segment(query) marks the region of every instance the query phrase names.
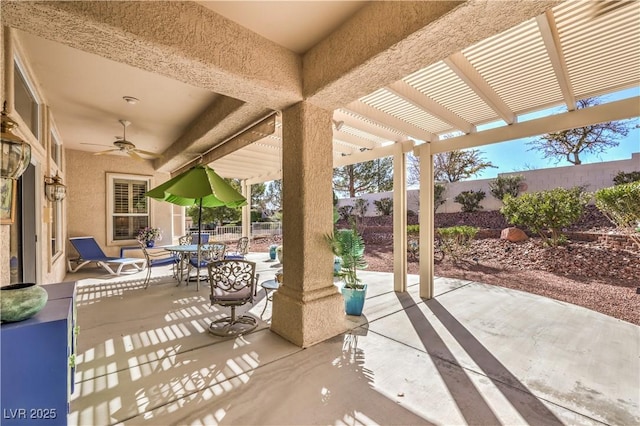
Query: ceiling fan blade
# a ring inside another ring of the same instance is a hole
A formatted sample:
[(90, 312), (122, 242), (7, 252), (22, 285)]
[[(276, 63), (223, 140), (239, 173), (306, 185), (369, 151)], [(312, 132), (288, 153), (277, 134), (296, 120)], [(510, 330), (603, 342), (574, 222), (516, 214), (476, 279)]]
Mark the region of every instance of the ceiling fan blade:
[(139, 161), (144, 161), (144, 158), (143, 158), (139, 155), (133, 150), (129, 150), (131, 151), (127, 151), (127, 152), (131, 158), (132, 158)]
[(116, 151), (120, 151), (120, 149), (116, 148), (114, 149), (113, 149), (97, 152), (92, 154), (95, 155), (101, 155), (108, 154), (108, 153)]
[(143, 154), (154, 158), (160, 158), (162, 155), (154, 153), (149, 151), (138, 149), (134, 150), (139, 154)]

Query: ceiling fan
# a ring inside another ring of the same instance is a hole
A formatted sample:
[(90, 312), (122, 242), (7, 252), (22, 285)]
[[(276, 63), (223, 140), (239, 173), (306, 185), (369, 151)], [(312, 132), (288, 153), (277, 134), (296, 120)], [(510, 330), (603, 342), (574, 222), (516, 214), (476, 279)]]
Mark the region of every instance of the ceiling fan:
[(125, 120), (119, 120), (123, 127), (123, 136), (121, 137), (118, 136), (116, 141), (112, 144), (116, 147), (114, 148), (94, 153), (94, 155), (102, 155), (107, 154), (111, 152), (123, 152), (127, 154), (131, 157), (137, 160), (145, 160), (140, 154), (154, 158), (158, 158), (162, 156), (152, 152), (139, 149), (131, 142), (126, 139), (126, 129), (132, 122)]

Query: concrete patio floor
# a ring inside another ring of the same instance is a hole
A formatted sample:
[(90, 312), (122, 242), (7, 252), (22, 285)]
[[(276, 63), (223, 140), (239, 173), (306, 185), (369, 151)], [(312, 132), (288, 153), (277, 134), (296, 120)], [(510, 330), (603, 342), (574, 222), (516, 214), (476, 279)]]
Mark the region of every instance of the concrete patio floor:
[[(150, 288), (141, 287), (145, 272), (114, 277), (94, 268), (67, 275), (67, 280), (78, 280), (78, 319), (79, 327), (75, 392), (72, 396), (69, 424), (230, 425), (338, 424), (537, 425), (640, 424), (640, 327), (577, 306), (526, 293), (469, 281), (436, 278), (436, 298), (426, 302), (418, 297), (417, 275), (409, 277), (409, 293), (393, 293), (392, 274), (362, 271), (361, 276), (370, 285), (363, 317), (346, 317), (351, 331), (306, 349), (296, 347), (269, 330), (270, 304), (257, 330), (250, 334), (233, 340), (221, 340), (206, 332), (211, 319), (221, 314), (209, 305), (207, 284), (196, 293), (194, 285), (176, 287), (168, 267), (154, 267)], [(252, 252), (250, 259), (258, 262), (261, 281), (272, 278), (278, 265), (264, 261), (269, 255)], [(250, 312), (258, 318), (266, 302), (262, 290)]]

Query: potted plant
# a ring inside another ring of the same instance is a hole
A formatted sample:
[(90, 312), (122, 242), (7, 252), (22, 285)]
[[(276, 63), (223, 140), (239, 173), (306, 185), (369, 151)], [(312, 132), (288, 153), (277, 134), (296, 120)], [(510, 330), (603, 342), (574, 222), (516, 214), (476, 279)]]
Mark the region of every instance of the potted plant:
[(354, 223), (350, 229), (343, 229), (337, 230), (333, 233), (326, 236), (328, 242), (334, 255), (340, 258), (341, 264), (340, 272), (336, 275), (343, 279), (344, 285), (341, 290), (345, 301), (345, 310), (348, 315), (361, 315), (366, 295), (367, 285), (362, 283), (361, 279), (357, 275), (357, 270), (367, 268), (367, 264), (364, 257), (365, 244)]
[(145, 243), (147, 247), (153, 247), (156, 241), (161, 240), (161, 232), (159, 228), (148, 227), (144, 227), (138, 231), (137, 240), (142, 243)]

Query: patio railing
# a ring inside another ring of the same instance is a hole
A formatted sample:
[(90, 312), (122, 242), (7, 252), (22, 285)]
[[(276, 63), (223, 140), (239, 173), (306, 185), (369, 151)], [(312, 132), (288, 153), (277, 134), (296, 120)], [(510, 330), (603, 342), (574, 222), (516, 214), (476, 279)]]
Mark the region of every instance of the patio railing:
[[(208, 229), (202, 230), (202, 233), (210, 235), (210, 239), (217, 241), (235, 241), (242, 237), (242, 227), (233, 225), (217, 226), (214, 230)], [(255, 222), (251, 224), (251, 239), (273, 236), (282, 234), (282, 226), (281, 222)], [(198, 232), (191, 229), (188, 233), (194, 234)]]

